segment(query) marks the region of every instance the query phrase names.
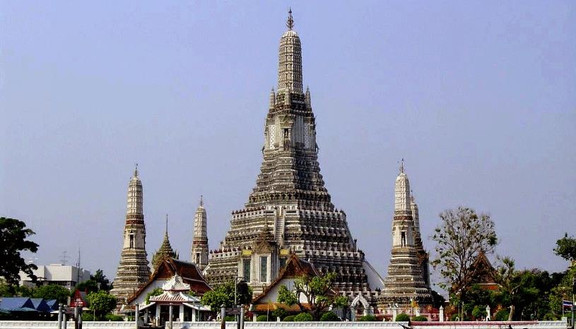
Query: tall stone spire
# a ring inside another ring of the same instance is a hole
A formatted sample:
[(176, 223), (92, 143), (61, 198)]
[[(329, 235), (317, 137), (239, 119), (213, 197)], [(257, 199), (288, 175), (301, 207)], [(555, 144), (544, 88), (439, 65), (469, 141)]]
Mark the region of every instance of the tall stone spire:
[(280, 42), (279, 53), (278, 86), (278, 92), (291, 92), (302, 93), (303, 91), (301, 43), (300, 39), (296, 32), (293, 29), (294, 25), (294, 21), (292, 17), (292, 12), (290, 9), (287, 24), (288, 30), (283, 34)]
[[(213, 284), (223, 283), (240, 276), (250, 284), (256, 294), (275, 279), (279, 271), (292, 253), (313, 263), (321, 273), (337, 272), (334, 289), (352, 295), (370, 290), (365, 265), (364, 253), (357, 249), (348, 226), (345, 212), (336, 209), (325, 186), (318, 161), (318, 148), (316, 142), (316, 123), (310, 100), (310, 91), (303, 92), (301, 48), (300, 38), (293, 29), (294, 22), (290, 11), (287, 25), (288, 29), (281, 37), (279, 51), (278, 90), (270, 97), (270, 108), (266, 117), (264, 128), (263, 160), (256, 184), (243, 209), (232, 212), (231, 226), (218, 250), (213, 251), (206, 271), (207, 279)], [(261, 232), (269, 232), (270, 241), (262, 242)]]
[(201, 271), (207, 266), (208, 262), (208, 255), (209, 251), (208, 247), (207, 226), (207, 213), (205, 208), (203, 204), (203, 197), (201, 196), (199, 205), (196, 211), (194, 218), (194, 222), (193, 237), (191, 251), (191, 261), (196, 264)]
[(385, 280), (385, 286), (378, 303), (384, 307), (391, 303), (409, 307), (415, 300), (419, 305), (431, 303), (431, 294), (429, 284), (425, 281), (420, 253), (423, 250), (418, 228), (416, 227), (413, 215), (418, 214), (416, 206), (412, 206), (411, 200), (409, 179), (404, 170), (404, 161), (402, 160), (399, 173), (395, 182), (395, 198), (394, 217), (392, 221), (392, 234), (393, 238), (390, 263), (388, 269), (388, 275)]
[(143, 207), (143, 190), (141, 181), (138, 175), (137, 164), (133, 176), (130, 180), (128, 188), (127, 203), (127, 211), (124, 229), (123, 242), (121, 257), (116, 276), (113, 283), (114, 288), (110, 293), (117, 297), (119, 305), (123, 304), (127, 298), (137, 290), (142, 285), (147, 282), (150, 275), (150, 271), (148, 264), (145, 242), (146, 233), (144, 220)]
[(411, 193), (411, 210), (414, 223), (415, 239), (415, 246), (417, 251), (418, 261), (421, 266), (423, 278), (426, 284), (426, 286), (430, 287), (429, 255), (424, 248), (421, 236), (420, 224), (419, 215), (419, 211), (418, 206), (415, 200), (413, 193)]
[(156, 271), (158, 267), (165, 259), (169, 258), (173, 258), (178, 259), (178, 255), (173, 249), (171, 245), (169, 240), (168, 229), (168, 214), (166, 214), (165, 225), (165, 232), (163, 241), (159, 249), (153, 256), (152, 262), (154, 271)]

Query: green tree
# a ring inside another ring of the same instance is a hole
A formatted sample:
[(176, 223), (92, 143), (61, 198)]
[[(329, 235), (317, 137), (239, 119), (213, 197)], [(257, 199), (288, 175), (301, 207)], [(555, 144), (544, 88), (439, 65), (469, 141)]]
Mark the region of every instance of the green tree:
[(26, 264), (25, 260), (22, 258), (21, 253), (26, 251), (34, 253), (38, 251), (38, 244), (26, 239), (31, 235), (35, 234), (31, 229), (27, 228), (25, 222), (12, 218), (0, 217), (0, 277), (4, 277), (8, 284), (18, 285), (20, 277), (18, 272), (23, 271), (35, 282), (36, 278), (32, 271), (38, 268), (33, 264)]
[(202, 304), (210, 306), (212, 310), (218, 311), (223, 304), (228, 308), (233, 307), (235, 296), (236, 293), (236, 300), (238, 305), (242, 304), (246, 305), (250, 304), (252, 297), (252, 289), (245, 283), (239, 283), (235, 290), (235, 281), (230, 281), (223, 284), (216, 286), (214, 290), (207, 292), (203, 295), (201, 300)]
[(33, 291), (33, 297), (38, 298), (43, 298), (47, 300), (56, 299), (60, 303), (66, 303), (68, 298), (70, 295), (70, 291), (66, 288), (62, 286), (53, 284), (46, 285), (40, 286)]
[(104, 274), (102, 270), (98, 269), (95, 273), (95, 274), (90, 276), (92, 277), (89, 279), (97, 283), (97, 287), (99, 283), (99, 286), (98, 290), (110, 291), (112, 288), (110, 281)]
[(570, 236), (570, 238), (566, 232), (565, 236), (556, 242), (556, 247), (554, 250), (555, 254), (569, 261), (574, 262), (576, 261), (576, 238)]
[(304, 296), (305, 302), (309, 304), (312, 314), (315, 320), (319, 320), (322, 312), (330, 305), (337, 307), (344, 307), (348, 305), (348, 299), (344, 296), (336, 295), (331, 288), (332, 284), (336, 278), (336, 273), (328, 273), (323, 276), (302, 276), (294, 280), (294, 289), (291, 291), (283, 285), (279, 288), (278, 302), (290, 305), (297, 304), (303, 310), (302, 303), (297, 296)]
[(436, 257), (431, 263), (434, 267), (440, 269), (440, 273), (444, 281), (440, 283), (441, 287), (449, 291), (452, 296), (456, 297), (457, 302), (465, 300), (466, 291), (475, 280), (482, 269), (472, 266), (481, 252), (488, 254), (493, 252), (498, 240), (495, 229), (495, 225), (488, 214), (477, 214), (472, 208), (459, 207), (455, 209), (447, 209), (440, 214), (441, 224), (436, 228), (432, 238), (436, 243)]
[(97, 319), (101, 319), (107, 314), (116, 308), (117, 298), (105, 291), (100, 290), (102, 291), (92, 292), (87, 295), (87, 299), (89, 303), (90, 308), (95, 312)]
[(148, 304), (149, 304), (150, 300), (151, 297), (161, 295), (163, 292), (162, 288), (157, 287), (148, 293), (147, 294), (145, 298), (145, 303)]

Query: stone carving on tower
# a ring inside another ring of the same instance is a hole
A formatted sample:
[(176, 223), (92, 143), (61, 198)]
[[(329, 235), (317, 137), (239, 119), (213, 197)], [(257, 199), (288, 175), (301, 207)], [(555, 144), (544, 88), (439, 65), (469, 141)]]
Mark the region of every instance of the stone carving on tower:
[(196, 264), (200, 271), (204, 270), (208, 263), (208, 255), (209, 251), (208, 247), (207, 226), (207, 214), (203, 204), (203, 199), (201, 196), (200, 203), (195, 213), (194, 222), (193, 237), (191, 251), (191, 261)]
[(148, 264), (145, 241), (146, 234), (143, 210), (143, 190), (141, 181), (138, 176), (138, 168), (136, 167), (134, 174), (129, 183), (127, 201), (127, 211), (123, 237), (123, 244), (120, 262), (117, 270), (117, 274), (114, 280), (111, 294), (117, 297), (119, 305), (124, 304), (125, 300), (133, 294), (139, 287), (147, 282), (150, 276), (150, 270)]
[[(393, 242), (387, 276), (384, 283), (384, 289), (379, 299), (379, 304), (383, 307), (396, 304), (401, 307), (431, 304), (432, 298), (427, 276), (428, 256), (423, 248), (420, 232), (417, 205), (412, 203), (412, 199), (410, 195), (410, 185), (408, 177), (404, 171), (403, 159), (395, 184), (395, 200), (394, 217), (392, 223), (392, 238)], [(424, 273), (424, 266), (426, 266), (426, 273)]]
[(281, 37), (279, 51), (278, 84), (277, 91), (272, 90), (264, 128), (263, 162), (253, 190), (244, 208), (232, 213), (231, 226), (218, 250), (212, 251), (208, 267), (205, 272), (212, 285), (242, 277), (251, 285), (256, 294), (273, 281), (292, 253), (314, 264), (320, 273), (337, 272), (334, 289), (349, 295), (370, 291), (364, 267), (364, 253), (357, 248), (349, 230), (345, 212), (334, 207), (321, 175), (318, 160), (318, 147), (316, 143), (316, 124), (309, 90), (303, 91), (302, 75), (301, 40), (293, 29), (294, 23), (290, 10), (287, 25), (288, 29)]
[(166, 215), (166, 222), (165, 233), (163, 241), (160, 247), (154, 254), (152, 259), (152, 263), (153, 273), (157, 270), (159, 265), (166, 259), (169, 258), (178, 259), (179, 257), (178, 253), (174, 251), (171, 245), (169, 240), (168, 229), (168, 215)]

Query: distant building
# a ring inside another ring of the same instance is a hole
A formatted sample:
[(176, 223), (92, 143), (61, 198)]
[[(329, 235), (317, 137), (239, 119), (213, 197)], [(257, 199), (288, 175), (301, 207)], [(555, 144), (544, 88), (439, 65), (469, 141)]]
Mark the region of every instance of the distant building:
[(75, 266), (59, 264), (53, 264), (49, 265), (37, 265), (38, 269), (33, 271), (33, 273), (37, 278), (37, 282), (35, 285), (25, 272), (20, 272), (20, 285), (29, 286), (55, 284), (63, 286), (69, 289), (74, 288), (78, 283), (89, 280), (91, 275), (89, 271), (79, 268)]

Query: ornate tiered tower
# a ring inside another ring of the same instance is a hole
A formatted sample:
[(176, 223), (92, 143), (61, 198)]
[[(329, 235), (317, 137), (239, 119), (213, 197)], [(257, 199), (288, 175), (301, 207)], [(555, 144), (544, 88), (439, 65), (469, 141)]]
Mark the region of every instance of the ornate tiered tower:
[(166, 215), (165, 232), (164, 238), (162, 243), (159, 249), (154, 254), (152, 260), (152, 264), (153, 270), (155, 273), (159, 266), (165, 259), (170, 258), (179, 259), (178, 255), (173, 249), (171, 245), (169, 240), (168, 229), (168, 215)]
[(281, 37), (279, 50), (278, 91), (271, 90), (269, 108), (264, 127), (263, 163), (254, 188), (244, 208), (232, 213), (231, 226), (218, 250), (211, 252), (211, 258), (205, 273), (211, 283), (221, 283), (241, 276), (253, 287), (255, 295), (275, 279), (280, 269), (292, 253), (314, 264), (321, 273), (336, 272), (338, 276), (334, 288), (350, 295), (370, 289), (364, 269), (364, 253), (358, 250), (349, 230), (345, 212), (334, 208), (320, 172), (316, 139), (316, 127), (309, 90), (303, 91), (302, 74), (301, 41), (297, 33), (293, 30), (294, 22), (290, 10), (287, 25), (288, 29)]
[(413, 214), (418, 215), (416, 205), (412, 206), (410, 194), (410, 186), (408, 178), (404, 171), (404, 164), (402, 160), (400, 171), (395, 183), (395, 204), (394, 217), (392, 225), (393, 244), (391, 253), (391, 257), (384, 289), (379, 301), (381, 305), (396, 304), (403, 306), (410, 306), (415, 302), (419, 304), (428, 304), (432, 302), (430, 289), (424, 278), (422, 262), (419, 258), (419, 252), (424, 252), (419, 231), (419, 223), (415, 222)]
[(130, 297), (139, 287), (148, 281), (150, 275), (145, 244), (146, 233), (144, 220), (143, 207), (143, 193), (142, 184), (138, 176), (137, 166), (129, 183), (128, 191), (126, 220), (124, 230), (123, 248), (117, 274), (113, 284), (113, 288), (110, 293), (117, 297), (119, 305), (124, 304), (126, 298)]
[(208, 248), (207, 225), (207, 215), (206, 210), (203, 205), (203, 199), (201, 195), (200, 203), (196, 211), (194, 219), (194, 223), (193, 238), (191, 250), (191, 261), (196, 264), (201, 271), (207, 266), (208, 262), (208, 254), (209, 250)]

